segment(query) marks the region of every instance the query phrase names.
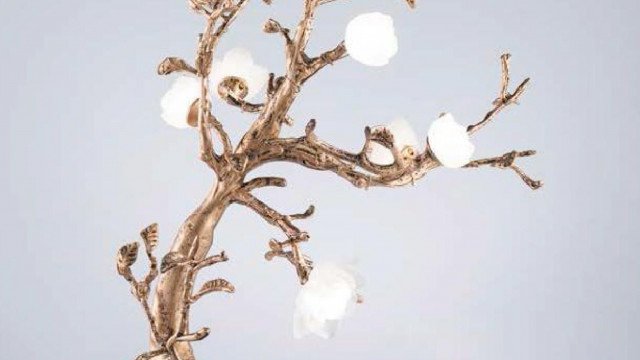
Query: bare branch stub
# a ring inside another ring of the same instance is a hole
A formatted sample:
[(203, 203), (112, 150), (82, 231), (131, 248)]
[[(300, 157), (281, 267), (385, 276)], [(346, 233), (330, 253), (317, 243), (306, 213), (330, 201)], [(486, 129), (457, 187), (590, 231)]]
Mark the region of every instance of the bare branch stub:
[(177, 338), (176, 339), (177, 342), (188, 342), (199, 341), (207, 337), (210, 333), (210, 329), (205, 327), (201, 329), (194, 333), (189, 334), (181, 336)]
[(243, 191), (250, 192), (254, 190), (259, 188), (270, 187), (286, 187), (287, 185), (286, 179), (277, 177), (261, 177), (253, 179), (248, 182), (244, 183), (242, 187)]
[(336, 47), (323, 53), (317, 57), (305, 60), (306, 65), (301, 72), (301, 81), (302, 83), (314, 75), (323, 68), (328, 65), (331, 65), (335, 62), (347, 56), (347, 50), (344, 41), (339, 43)]

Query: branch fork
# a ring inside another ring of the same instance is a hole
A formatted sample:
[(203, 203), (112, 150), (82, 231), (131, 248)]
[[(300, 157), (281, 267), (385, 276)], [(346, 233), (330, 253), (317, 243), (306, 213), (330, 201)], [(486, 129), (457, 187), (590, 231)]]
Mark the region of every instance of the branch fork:
[[(163, 337), (158, 328), (158, 317), (151, 312), (148, 301), (149, 290), (152, 283), (158, 276), (158, 263), (153, 253), (158, 243), (158, 224), (152, 224), (140, 232), (150, 264), (149, 271), (142, 281), (137, 281), (131, 270), (131, 266), (137, 261), (139, 246), (137, 242), (131, 243), (123, 246), (119, 249), (117, 257), (117, 271), (131, 286), (131, 292), (141, 304), (147, 317), (154, 341), (160, 345), (160, 349), (154, 350), (138, 356), (135, 360), (143, 360), (152, 359), (158, 356), (170, 356), (174, 359), (181, 359), (172, 347), (177, 342), (189, 342), (203, 340), (211, 331), (206, 327), (194, 333), (183, 335), (178, 330), (169, 338)], [(205, 283), (201, 289), (195, 294), (191, 294), (197, 272), (202, 269), (228, 260), (225, 252), (199, 260), (193, 260), (193, 253), (188, 260), (176, 252), (169, 252), (162, 260), (160, 272), (164, 274), (177, 267), (188, 267), (187, 282), (184, 287), (185, 299), (182, 316), (185, 322), (189, 306), (205, 295), (216, 291), (234, 292), (234, 287), (226, 280), (218, 279)]]
[(512, 151), (503, 155), (498, 157), (482, 159), (473, 161), (464, 167), (469, 168), (477, 168), (483, 166), (489, 166), (501, 169), (512, 169), (525, 183), (528, 186), (533, 190), (538, 190), (543, 186), (543, 182), (538, 180), (534, 180), (525, 173), (522, 169), (515, 165), (516, 159), (532, 156), (536, 154), (536, 150), (529, 150), (525, 151)]
[(131, 267), (137, 260), (139, 246), (137, 241), (123, 246), (119, 249), (117, 257), (117, 272), (131, 285), (131, 292), (142, 306), (148, 321), (154, 339), (160, 341), (160, 336), (158, 331), (156, 318), (151, 312), (148, 300), (149, 292), (151, 284), (158, 276), (157, 261), (153, 253), (158, 241), (158, 225), (154, 223), (142, 230), (140, 234), (145, 246), (146, 254), (149, 261), (149, 269), (147, 275), (139, 282), (132, 272)]
[(288, 259), (296, 268), (301, 283), (305, 283), (311, 270), (311, 262), (302, 254), (299, 246), (300, 243), (308, 241), (310, 237), (308, 233), (300, 230), (292, 221), (306, 219), (312, 216), (316, 208), (312, 205), (303, 213), (288, 215), (284, 215), (269, 206), (245, 190), (272, 185), (281, 186), (287, 185), (282, 179), (276, 178), (260, 178), (251, 181), (245, 185), (243, 189), (237, 192), (232, 201), (245, 206), (254, 211), (270, 224), (275, 226), (281, 229), (287, 238), (287, 240), (280, 242), (276, 240), (270, 240), (269, 245), (271, 250), (264, 255), (267, 260), (271, 260), (275, 257), (282, 257)]
[[(501, 111), (510, 105), (517, 104), (530, 82), (530, 78), (527, 78), (519, 84), (511, 94), (508, 89), (510, 82), (510, 63), (511, 55), (507, 53), (501, 56), (501, 71), (502, 69), (501, 83), (498, 97), (493, 103), (494, 107), (489, 111), (481, 121), (467, 128), (467, 132), (472, 135), (485, 126)], [(473, 161), (464, 167), (467, 168), (477, 168), (483, 166), (490, 166), (503, 169), (511, 169), (520, 177), (527, 186), (533, 190), (538, 190), (543, 186), (543, 182), (538, 180), (534, 180), (529, 176), (519, 167), (514, 164), (517, 158), (528, 157), (532, 156), (536, 154), (536, 150), (528, 150), (526, 151), (513, 151), (498, 157), (488, 158)]]
[(497, 99), (493, 101), (494, 108), (489, 111), (481, 121), (468, 127), (467, 131), (470, 135), (475, 133), (486, 125), (501, 111), (510, 105), (516, 104), (525, 91), (530, 82), (530, 78), (527, 78), (517, 86), (513, 93), (509, 93), (508, 89), (510, 82), (510, 63), (511, 55), (507, 53), (501, 56), (502, 75), (501, 82), (500, 91)]

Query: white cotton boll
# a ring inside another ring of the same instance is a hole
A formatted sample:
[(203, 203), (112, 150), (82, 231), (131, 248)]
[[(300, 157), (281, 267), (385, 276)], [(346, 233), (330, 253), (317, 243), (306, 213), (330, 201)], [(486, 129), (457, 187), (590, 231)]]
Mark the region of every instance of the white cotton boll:
[(161, 99), (161, 107), (162, 111), (161, 116), (166, 123), (177, 128), (185, 128), (189, 127), (187, 121), (190, 108), (194, 101), (200, 98), (201, 91), (199, 79), (189, 76), (179, 76), (173, 83), (171, 87)]
[[(419, 147), (419, 143), (418, 138), (410, 123), (405, 118), (397, 118), (385, 127), (393, 134), (395, 147), (401, 152), (405, 147), (410, 146), (416, 149)], [(372, 143), (371, 151), (368, 155), (368, 159), (372, 162), (379, 165), (389, 165), (394, 162), (394, 158), (390, 150), (383, 146), (377, 143)]]
[(341, 320), (346, 316), (358, 301), (358, 292), (361, 286), (361, 282), (351, 268), (332, 264), (319, 264), (314, 267), (307, 282), (301, 289), (296, 300), (296, 306), (294, 314), (294, 338), (300, 338), (309, 334), (314, 334), (326, 339), (331, 338), (335, 333)]
[(248, 88), (248, 92), (244, 100), (249, 100), (257, 95), (263, 89), (267, 82), (269, 77), (268, 70), (255, 64), (250, 52), (243, 48), (234, 48), (226, 53), (221, 60), (214, 60), (210, 77), (212, 85), (212, 90), (216, 93), (219, 84), (226, 78), (232, 76), (240, 78), (244, 80)]
[(360, 14), (350, 21), (346, 28), (345, 43), (348, 54), (357, 61), (368, 66), (383, 66), (388, 64), (390, 59), (398, 52), (398, 40), (395, 34), (393, 20), (390, 16), (377, 12)]
[(432, 124), (428, 133), (429, 144), (432, 151), (440, 163), (444, 166), (450, 168), (459, 168), (464, 166), (469, 163), (475, 150), (475, 146), (471, 143), (470, 138), (466, 127), (457, 123), (452, 115), (448, 113), (443, 115)]

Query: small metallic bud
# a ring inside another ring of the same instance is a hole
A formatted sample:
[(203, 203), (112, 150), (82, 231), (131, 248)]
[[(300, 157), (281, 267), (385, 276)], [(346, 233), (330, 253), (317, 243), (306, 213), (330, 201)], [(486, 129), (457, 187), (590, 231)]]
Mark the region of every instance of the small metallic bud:
[(235, 76), (228, 76), (221, 81), (218, 86), (218, 93), (223, 100), (229, 96), (231, 96), (236, 99), (244, 99), (248, 94), (249, 90), (247, 82), (243, 79), (239, 77)]
[(273, 19), (269, 19), (263, 26), (263, 31), (266, 33), (276, 33), (281, 31), (281, 27), (279, 23)]

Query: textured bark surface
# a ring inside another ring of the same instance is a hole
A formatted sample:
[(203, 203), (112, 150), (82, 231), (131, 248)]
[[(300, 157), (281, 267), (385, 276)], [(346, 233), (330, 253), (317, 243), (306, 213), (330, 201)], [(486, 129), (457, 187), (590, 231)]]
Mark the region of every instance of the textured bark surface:
[[(193, 65), (182, 59), (170, 56), (159, 64), (158, 73), (162, 75), (179, 72), (197, 75), (201, 80), (201, 99), (193, 104), (188, 121), (197, 129), (200, 145), (199, 154), (201, 159), (213, 172), (213, 186), (203, 201), (186, 220), (177, 233), (170, 250), (162, 259), (158, 270), (158, 262), (153, 254), (158, 240), (157, 224), (147, 227), (141, 234), (150, 266), (148, 275), (138, 282), (129, 269), (137, 259), (139, 245), (134, 243), (123, 246), (118, 253), (118, 273), (130, 283), (134, 295), (145, 311), (151, 331), (151, 350), (136, 358), (190, 360), (195, 358), (190, 343), (209, 336), (208, 327), (193, 331), (188, 327), (190, 306), (203, 296), (217, 292), (234, 292), (233, 285), (225, 279), (210, 280), (199, 290), (194, 290), (193, 285), (199, 270), (229, 260), (225, 254), (208, 255), (214, 240), (214, 230), (229, 205), (238, 204), (248, 207), (284, 233), (286, 239), (269, 241), (265, 257), (268, 261), (280, 257), (293, 264), (301, 284), (305, 283), (313, 266), (312, 261), (301, 252), (301, 244), (309, 240), (309, 234), (297, 227), (293, 222), (313, 216), (314, 206), (298, 214), (285, 215), (270, 207), (252, 194), (253, 190), (264, 187), (286, 187), (286, 180), (278, 177), (262, 177), (245, 181), (251, 171), (270, 162), (291, 162), (315, 170), (332, 172), (358, 188), (366, 189), (373, 186), (395, 187), (413, 184), (440, 165), (428, 146), (421, 151), (412, 147), (398, 148), (390, 131), (385, 128), (365, 128), (364, 145), (359, 152), (346, 151), (319, 139), (315, 134), (316, 120), (308, 121), (304, 135), (296, 138), (281, 138), (281, 126), (291, 123), (288, 112), (305, 82), (325, 67), (347, 56), (345, 45), (341, 42), (334, 48), (314, 57), (307, 55), (306, 49), (316, 12), (320, 6), (340, 2), (336, 0), (304, 0), (302, 14), (294, 32), (271, 18), (264, 25), (265, 33), (278, 34), (284, 38), (286, 62), (283, 76), (270, 75), (265, 103), (254, 104), (244, 101), (241, 79), (230, 79), (215, 89), (227, 103), (243, 111), (256, 113), (256, 119), (235, 148), (220, 122), (211, 112), (209, 77), (217, 43), (249, 0), (190, 0), (191, 8), (205, 18), (205, 28), (198, 41), (197, 52)], [(504, 108), (517, 102), (525, 90), (529, 80), (523, 81), (513, 92), (509, 93), (509, 54), (501, 57), (502, 79), (497, 99), (493, 100), (493, 107), (479, 122), (468, 127), (468, 134), (474, 134), (489, 123)], [(539, 189), (543, 183), (532, 179), (514, 163), (517, 159), (534, 155), (534, 150), (510, 152), (497, 157), (472, 161), (465, 168), (492, 167), (512, 170), (532, 189)], [(374, 142), (385, 147), (393, 154), (394, 162), (390, 165), (376, 165), (368, 157)], [(216, 134), (224, 150), (219, 153), (214, 151), (212, 133)], [(153, 304), (149, 304), (151, 285), (159, 274)], [(416, 1), (406, 0), (412, 9)]]

